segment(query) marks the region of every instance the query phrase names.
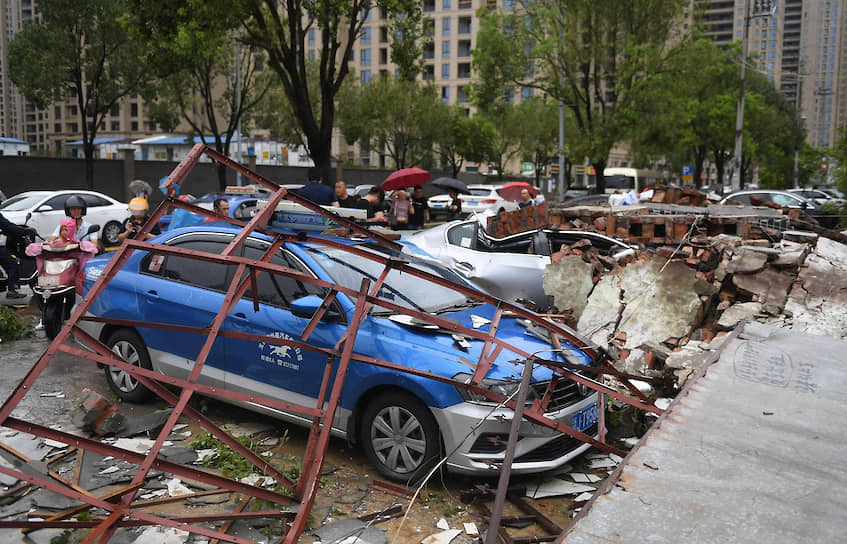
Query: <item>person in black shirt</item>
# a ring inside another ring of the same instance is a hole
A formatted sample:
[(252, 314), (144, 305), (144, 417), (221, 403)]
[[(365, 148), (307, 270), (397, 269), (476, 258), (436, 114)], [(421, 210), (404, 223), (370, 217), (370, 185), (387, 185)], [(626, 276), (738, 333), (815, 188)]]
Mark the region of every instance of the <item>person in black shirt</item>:
[(448, 210), (449, 209), (450, 214), (449, 219), (451, 220), (460, 219), (462, 214), (462, 202), (459, 198), (458, 191), (452, 189), (449, 193), (451, 200)]
[(380, 188), (375, 186), (369, 190), (369, 191), (360, 202), (359, 208), (367, 210), (367, 222), (382, 222), (386, 221), (385, 215), (382, 208), (382, 201), (384, 198), (384, 193)]
[(429, 222), (429, 209), (427, 199), (423, 197), (423, 190), (421, 186), (416, 186), (413, 191), (410, 213), (408, 221), (408, 229), (418, 230), (423, 228), (425, 222)]
[(361, 199), (356, 196), (348, 194), (346, 184), (343, 180), (339, 180), (335, 184), (334, 190), (339, 207), (350, 208), (359, 208)]
[[(6, 299), (22, 298), (26, 296), (22, 293), (15, 291), (19, 281), (19, 266), (20, 262), (17, 256), (11, 253), (6, 247), (0, 246), (0, 265), (6, 271), (7, 281), (7, 290)], [(33, 236), (37, 233), (32, 227), (20, 226), (14, 224), (0, 214), (0, 231), (9, 238), (14, 237)], [(7, 246), (12, 246), (7, 241)]]

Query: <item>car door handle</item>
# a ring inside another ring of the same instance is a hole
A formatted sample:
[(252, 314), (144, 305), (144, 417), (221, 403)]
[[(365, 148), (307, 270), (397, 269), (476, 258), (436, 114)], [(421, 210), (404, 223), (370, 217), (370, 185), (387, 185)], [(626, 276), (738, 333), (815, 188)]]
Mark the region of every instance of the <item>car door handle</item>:
[(238, 312), (233, 315), (233, 319), (238, 322), (241, 323), (248, 323), (248, 319), (244, 313)]
[(461, 261), (456, 261), (456, 266), (469, 272), (473, 271), (475, 267), (471, 264), (467, 262)]
[(155, 290), (151, 290), (146, 293), (146, 295), (147, 299), (151, 301), (158, 301), (160, 298), (158, 294)]

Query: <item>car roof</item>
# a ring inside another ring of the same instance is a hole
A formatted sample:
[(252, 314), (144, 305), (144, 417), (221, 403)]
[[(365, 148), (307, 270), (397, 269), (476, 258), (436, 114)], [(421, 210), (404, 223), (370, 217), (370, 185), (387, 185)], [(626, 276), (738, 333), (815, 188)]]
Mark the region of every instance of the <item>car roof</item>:
[[(238, 234), (243, 229), (239, 226), (223, 221), (213, 221), (215, 222), (202, 223), (190, 225), (162, 233), (168, 239), (181, 235), (193, 232), (201, 233)], [(310, 236), (329, 240), (347, 245), (361, 245), (369, 243), (370, 240), (355, 239), (315, 234), (310, 234)], [(275, 239), (259, 232), (254, 232), (249, 236), (264, 240), (272, 243)], [(267, 229), (278, 232), (296, 234), (298, 231), (277, 228), (268, 226)], [(302, 244), (310, 248), (311, 244)]]

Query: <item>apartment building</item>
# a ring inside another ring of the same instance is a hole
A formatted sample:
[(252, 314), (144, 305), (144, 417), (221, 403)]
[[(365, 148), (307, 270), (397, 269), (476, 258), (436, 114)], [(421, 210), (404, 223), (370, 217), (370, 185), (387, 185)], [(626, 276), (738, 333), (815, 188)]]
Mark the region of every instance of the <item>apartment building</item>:
[(809, 144), (821, 148), (834, 145), (839, 136), (838, 130), (847, 124), (847, 11), (844, 0), (780, 0), (773, 3), (774, 9), (764, 16), (764, 12), (757, 12), (756, 7), (761, 4), (755, 0), (721, 0), (715, 1), (693, 0), (689, 18), (698, 16), (707, 36), (722, 45), (742, 38), (745, 21), (748, 13), (755, 16), (749, 19), (749, 51), (756, 56), (755, 68), (765, 74), (798, 108), (805, 120)]

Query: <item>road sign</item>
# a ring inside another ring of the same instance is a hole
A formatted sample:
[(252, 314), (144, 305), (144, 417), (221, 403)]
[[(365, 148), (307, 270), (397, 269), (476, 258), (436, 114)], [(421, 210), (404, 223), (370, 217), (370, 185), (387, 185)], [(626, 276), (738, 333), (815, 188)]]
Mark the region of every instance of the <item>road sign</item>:
[(682, 166), (682, 178), (683, 182), (693, 182), (694, 177), (693, 174), (693, 166)]

